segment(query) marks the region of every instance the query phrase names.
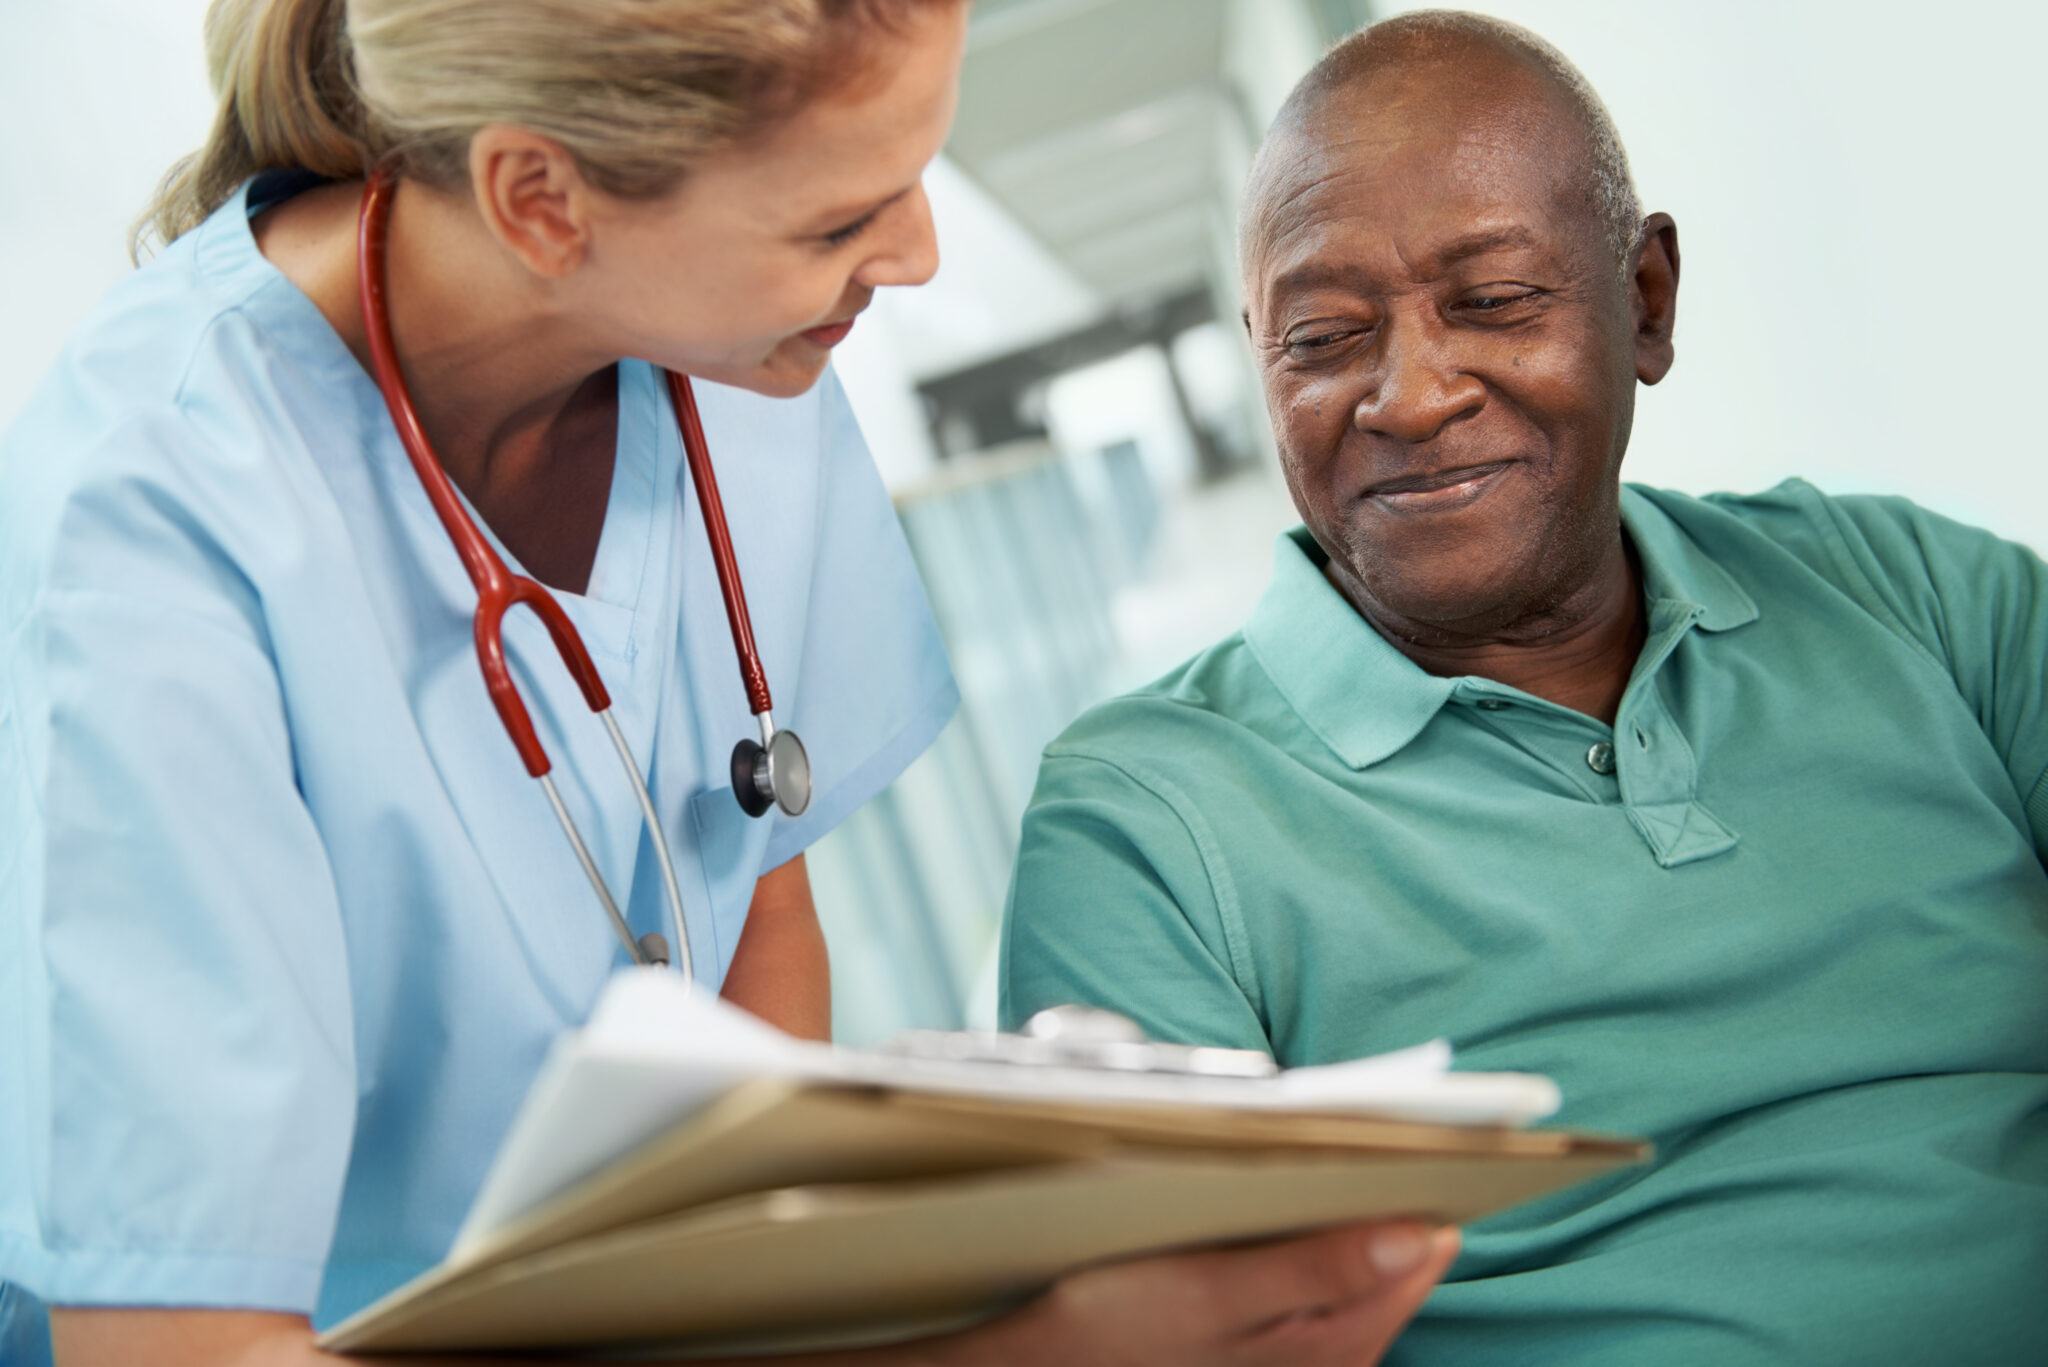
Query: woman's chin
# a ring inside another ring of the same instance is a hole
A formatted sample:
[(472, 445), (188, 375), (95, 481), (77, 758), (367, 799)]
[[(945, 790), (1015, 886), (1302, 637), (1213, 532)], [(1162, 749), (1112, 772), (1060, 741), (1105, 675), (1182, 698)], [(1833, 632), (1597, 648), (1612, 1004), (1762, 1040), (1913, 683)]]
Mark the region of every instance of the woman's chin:
[(696, 379), (746, 390), (774, 398), (793, 398), (806, 392), (816, 384), (829, 362), (829, 351), (809, 345), (797, 337), (783, 342), (753, 364), (731, 362), (697, 363), (674, 367)]
[(821, 353), (801, 361), (780, 358), (779, 353), (758, 371), (759, 381), (744, 386), (757, 392), (775, 398), (794, 398), (809, 391), (822, 376), (829, 362), (829, 353)]

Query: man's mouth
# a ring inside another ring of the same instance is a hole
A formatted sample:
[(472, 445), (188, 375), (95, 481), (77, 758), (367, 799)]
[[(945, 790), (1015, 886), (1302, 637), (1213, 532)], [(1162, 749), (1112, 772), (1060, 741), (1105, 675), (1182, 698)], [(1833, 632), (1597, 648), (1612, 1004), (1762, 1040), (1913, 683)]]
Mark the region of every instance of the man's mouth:
[(1466, 506), (1488, 491), (1513, 462), (1499, 461), (1489, 463), (1405, 476), (1377, 482), (1365, 491), (1364, 497), (1391, 512), (1424, 512), (1445, 511)]

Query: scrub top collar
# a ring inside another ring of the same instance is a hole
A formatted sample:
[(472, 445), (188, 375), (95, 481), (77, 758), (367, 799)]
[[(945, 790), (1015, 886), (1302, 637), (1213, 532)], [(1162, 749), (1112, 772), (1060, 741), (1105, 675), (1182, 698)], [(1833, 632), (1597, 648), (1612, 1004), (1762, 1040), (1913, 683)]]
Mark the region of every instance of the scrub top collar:
[(354, 379), (376, 395), (373, 382), (313, 302), (259, 252), (251, 224), (252, 217), (324, 181), (301, 172), (267, 172), (250, 179), (223, 208), (165, 250), (167, 255), (182, 250), (190, 239), (194, 271), (206, 290), (221, 306), (239, 311), (264, 332), (270, 334), (295, 366), (344, 382)]
[[(301, 193), (333, 181), (314, 173), (295, 169), (263, 172), (246, 181), (231, 204), (194, 231), (199, 274), (296, 362), (315, 367), (353, 400), (364, 429), (362, 442), (349, 446), (347, 459), (371, 462), (421, 536), (449, 602), (472, 603), (475, 592), (392, 427), (377, 385), (310, 298), (260, 253), (252, 226), (255, 217)], [(656, 421), (669, 413), (649, 365), (629, 362), (618, 366), (617, 431), (606, 515), (587, 584), (581, 593), (550, 587), (595, 655), (628, 662), (639, 653), (636, 613), (656, 569), (651, 521), (672, 489), (693, 506), (694, 490), (684, 491), (675, 476), (680, 467), (680, 447), (671, 424)], [(531, 574), (459, 488), (455, 494), (492, 548), (516, 573)], [(515, 613), (507, 630), (531, 634), (537, 628)]]
[[(1253, 655), (1297, 715), (1347, 766), (1362, 771), (1407, 747), (1452, 698), (1511, 697), (1548, 706), (1513, 688), (1476, 677), (1439, 677), (1427, 673), (1387, 642), (1323, 576), (1327, 557), (1305, 527), (1295, 527), (1277, 538), (1273, 577), (1242, 633)], [(1760, 613), (1753, 599), (1654, 503), (1626, 484), (1621, 489), (1621, 522), (1639, 557), (1652, 636), (1643, 651), (1644, 663), (1660, 663), (1684, 631), (1724, 632), (1755, 620)]]
[[(705, 737), (736, 730), (715, 716), (745, 703), (736, 678), (673, 657), (703, 634), (697, 614), (685, 612), (678, 628), (659, 581), (681, 508), (695, 523), (694, 494), (680, 479), (680, 447), (651, 366), (631, 361), (619, 364), (616, 438), (605, 520), (584, 593), (550, 589), (597, 662), (613, 700), (613, 712), (635, 756), (647, 757), (647, 780), (659, 803), (669, 788), (689, 791), (716, 773), (705, 757), (718, 751)], [(254, 216), (328, 180), (300, 171), (260, 173), (193, 233), (196, 272), (219, 300), (326, 385), (328, 398), (353, 426), (352, 439), (326, 442), (311, 453), (339, 485), (367, 480), (407, 528), (406, 545), (424, 579), (413, 591), (435, 606), (467, 616), (477, 600), (474, 587), (406, 455), (376, 384), (310, 298), (260, 253), (253, 228)], [(535, 685), (538, 679), (555, 679), (556, 655), (538, 619), (522, 611), (507, 617), (505, 640), (558, 763), (574, 774), (596, 773), (604, 778), (568, 800), (614, 807), (620, 794), (603, 785), (618, 778), (608, 764), (573, 763), (576, 737), (590, 724), (578, 695)], [(641, 904), (637, 882), (645, 843), (633, 808), (622, 825), (579, 810), (577, 820), (636, 929), (662, 928)], [(680, 753), (657, 742), (662, 706), (677, 667), (712, 683), (677, 716), (693, 741)], [(536, 953), (531, 961), (535, 977), (554, 991), (564, 1019), (574, 1019), (583, 1009), (578, 966), (556, 954)], [(456, 495), (488, 542), (516, 573), (530, 573), (460, 489)], [(507, 849), (484, 861), (488, 877), (515, 866)], [(462, 783), (472, 777), (466, 764), (453, 763), (445, 782)], [(469, 834), (484, 846), (501, 837), (480, 825)], [(510, 888), (499, 888), (499, 901), (510, 909), (522, 901)], [(706, 550), (686, 548), (693, 575)], [(721, 614), (715, 646), (728, 651)], [(700, 951), (700, 963), (729, 957)]]

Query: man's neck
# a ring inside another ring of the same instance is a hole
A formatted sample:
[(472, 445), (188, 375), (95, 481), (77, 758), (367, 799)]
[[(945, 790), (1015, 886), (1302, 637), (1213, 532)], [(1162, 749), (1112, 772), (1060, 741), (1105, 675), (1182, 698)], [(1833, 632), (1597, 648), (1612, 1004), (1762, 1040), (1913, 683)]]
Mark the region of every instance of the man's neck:
[(1640, 575), (1632, 550), (1619, 535), (1594, 576), (1563, 602), (1482, 630), (1409, 622), (1377, 605), (1332, 561), (1326, 575), (1383, 637), (1426, 672), (1441, 677), (1474, 676), (1490, 679), (1612, 724), (1648, 633)]

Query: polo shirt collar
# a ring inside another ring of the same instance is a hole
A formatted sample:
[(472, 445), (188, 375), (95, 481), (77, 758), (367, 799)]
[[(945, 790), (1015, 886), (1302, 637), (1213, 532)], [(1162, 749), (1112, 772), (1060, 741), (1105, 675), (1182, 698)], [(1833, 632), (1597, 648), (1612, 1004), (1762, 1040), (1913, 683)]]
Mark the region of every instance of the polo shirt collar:
[[(1323, 576), (1324, 555), (1305, 527), (1296, 527), (1277, 538), (1273, 576), (1242, 634), (1256, 659), (1302, 722), (1353, 769), (1364, 769), (1403, 749), (1459, 691), (1511, 691), (1484, 680), (1462, 680), (1429, 675), (1385, 640)], [(1621, 521), (1637, 551), (1651, 616), (1685, 621), (1708, 632), (1724, 631), (1757, 619), (1757, 605), (1723, 568), (1708, 557), (1649, 497), (1626, 485), (1621, 490)]]
[(1711, 559), (1649, 496), (1632, 485), (1621, 487), (1621, 522), (1636, 550), (1643, 576), (1645, 599), (1653, 611), (1663, 603), (1694, 610), (1694, 625), (1707, 632), (1723, 631), (1750, 623), (1760, 615), (1757, 605), (1720, 564)]
[(1243, 630), (1247, 646), (1303, 723), (1351, 767), (1360, 770), (1393, 754), (1413, 740), (1453, 694), (1455, 680), (1429, 675), (1387, 642), (1323, 576), (1324, 555), (1305, 527), (1296, 527), (1277, 538), (1273, 578)]

